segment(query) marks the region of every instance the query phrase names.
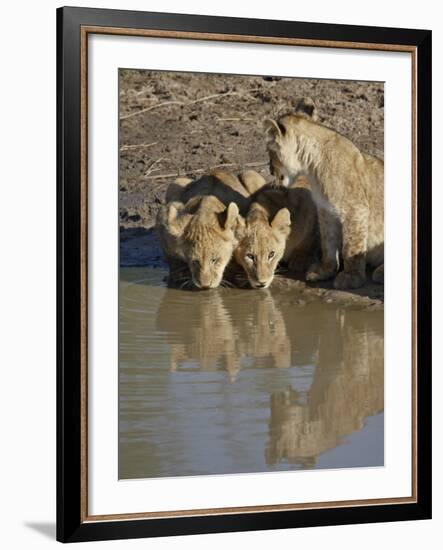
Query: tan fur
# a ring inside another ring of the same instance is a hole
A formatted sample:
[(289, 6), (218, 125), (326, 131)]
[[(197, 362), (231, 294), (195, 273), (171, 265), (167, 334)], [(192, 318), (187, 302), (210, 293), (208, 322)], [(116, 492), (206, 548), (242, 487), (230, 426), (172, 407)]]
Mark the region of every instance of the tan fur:
[(275, 215), (271, 217), (267, 209), (258, 202), (253, 202), (246, 217), (243, 229), (240, 234), (239, 242), (234, 253), (235, 260), (242, 266), (252, 288), (268, 288), (274, 277), (276, 267), (283, 256), (290, 231), (290, 214), (287, 208), (279, 209)]
[(186, 264), (190, 271), (194, 285), (199, 288), (215, 288), (221, 283), (224, 271), (230, 260), (237, 244), (238, 230), (242, 221), (239, 212), (246, 212), (250, 203), (250, 194), (264, 184), (265, 180), (258, 174), (250, 171), (243, 173), (238, 177), (222, 170), (218, 170), (195, 181), (181, 179), (170, 185), (166, 194), (167, 203), (159, 212), (156, 225), (162, 246), (169, 262), (172, 271), (180, 269), (180, 262)]
[(384, 170), (383, 161), (362, 152), (349, 140), (335, 131), (315, 122), (307, 116), (311, 110), (301, 103), (301, 112), (284, 116), (278, 121), (267, 121), (266, 125), (272, 139), (268, 145), (272, 169), (281, 186), (288, 187), (302, 174), (308, 178), (318, 211), (321, 239), (322, 261), (311, 266), (306, 275), (308, 280), (317, 281), (334, 277), (339, 269), (340, 251), (343, 257), (344, 269), (335, 278), (334, 285), (338, 289), (355, 288), (364, 285), (366, 263), (378, 268), (373, 278), (378, 281), (382, 278), (384, 255), (384, 206), (383, 202)]
[(235, 202), (243, 214), (247, 211), (250, 203), (249, 196), (256, 191), (266, 183), (263, 177), (255, 171), (249, 170), (240, 173), (238, 176), (224, 170), (217, 169), (208, 174), (203, 176), (194, 181), (186, 178), (179, 178), (173, 183), (169, 185), (166, 194), (166, 202), (179, 201), (184, 204), (197, 197), (210, 196), (214, 196), (227, 206), (231, 202)]
[(291, 226), (282, 260), (288, 263), (289, 270), (295, 272), (305, 272), (319, 256), (319, 233), (317, 211), (307, 178), (300, 177), (287, 188), (267, 185), (254, 195), (254, 200), (263, 206), (272, 219), (280, 209), (286, 207), (290, 211)]

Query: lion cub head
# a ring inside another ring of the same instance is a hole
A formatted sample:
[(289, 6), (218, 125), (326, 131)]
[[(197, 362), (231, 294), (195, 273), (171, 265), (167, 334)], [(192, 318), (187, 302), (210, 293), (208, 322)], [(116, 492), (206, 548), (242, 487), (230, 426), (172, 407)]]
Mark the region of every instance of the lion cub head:
[(317, 114), (313, 101), (309, 98), (303, 98), (298, 102), (295, 112), (281, 117), (278, 121), (271, 119), (265, 120), (264, 127), (270, 139), (267, 145), (270, 161), (270, 172), (278, 184), (287, 187), (300, 175), (309, 173), (313, 162), (317, 155), (317, 145), (314, 139), (309, 139), (306, 124), (312, 129), (312, 121), (317, 121)]
[(160, 233), (166, 253), (170, 256), (180, 258), (188, 265), (194, 285), (200, 289), (217, 288), (222, 280), (224, 271), (232, 256), (234, 249), (237, 244), (236, 231), (240, 216), (238, 206), (232, 201), (227, 207), (214, 196), (192, 198), (184, 205), (178, 202), (173, 202), (166, 205), (159, 219)]
[(286, 242), (290, 232), (290, 214), (287, 208), (279, 209), (271, 220), (265, 207), (254, 201), (239, 232), (240, 237), (239, 243), (233, 255), (238, 263), (243, 267), (252, 288), (267, 288), (273, 280), (276, 268), (284, 253)]

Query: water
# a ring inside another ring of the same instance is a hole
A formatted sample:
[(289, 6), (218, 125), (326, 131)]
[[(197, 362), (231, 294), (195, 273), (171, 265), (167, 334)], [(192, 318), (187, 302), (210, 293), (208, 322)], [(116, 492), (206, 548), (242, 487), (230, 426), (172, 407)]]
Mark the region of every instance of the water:
[(384, 464), (383, 312), (358, 310), (320, 303), (298, 304), (293, 291), (218, 289), (200, 293), (165, 288), (166, 270), (145, 268), (121, 268), (120, 273), (119, 453), (119, 479), (277, 471), (313, 468), (334, 468), (380, 466)]

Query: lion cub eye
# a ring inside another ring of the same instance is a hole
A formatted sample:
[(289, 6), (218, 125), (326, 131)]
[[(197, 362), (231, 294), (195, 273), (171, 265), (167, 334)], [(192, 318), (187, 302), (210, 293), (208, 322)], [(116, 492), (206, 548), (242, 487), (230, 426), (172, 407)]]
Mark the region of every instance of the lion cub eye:
[(247, 256), (246, 257), (250, 260), (254, 261), (254, 255), (250, 253), (249, 253), (245, 255)]
[(275, 256), (275, 252), (273, 251), (271, 251), (268, 256), (269, 261), (270, 260)]
[(215, 257), (211, 259), (211, 263), (214, 264), (215, 264), (219, 263), (220, 259), (221, 258), (215, 258)]
[(199, 268), (200, 266), (200, 261), (198, 260), (193, 260), (192, 263), (195, 268)]

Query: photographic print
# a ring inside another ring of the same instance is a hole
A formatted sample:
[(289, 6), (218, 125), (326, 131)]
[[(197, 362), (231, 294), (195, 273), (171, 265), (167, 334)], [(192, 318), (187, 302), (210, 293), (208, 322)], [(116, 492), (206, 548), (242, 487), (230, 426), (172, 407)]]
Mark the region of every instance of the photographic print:
[(431, 31), (424, 30), (65, 7), (57, 10), (57, 540), (69, 542), (424, 519), (431, 518), (431, 117)]
[(119, 479), (129, 479), (384, 466), (384, 82), (290, 78), (271, 75), (251, 76), (123, 69), (119, 69), (119, 420)]

